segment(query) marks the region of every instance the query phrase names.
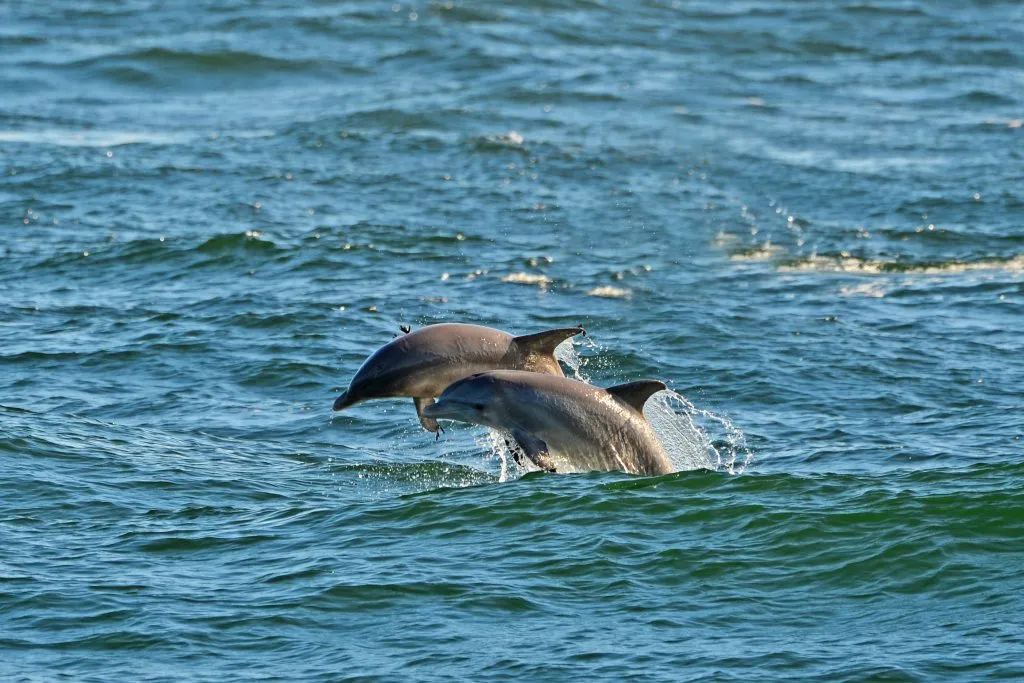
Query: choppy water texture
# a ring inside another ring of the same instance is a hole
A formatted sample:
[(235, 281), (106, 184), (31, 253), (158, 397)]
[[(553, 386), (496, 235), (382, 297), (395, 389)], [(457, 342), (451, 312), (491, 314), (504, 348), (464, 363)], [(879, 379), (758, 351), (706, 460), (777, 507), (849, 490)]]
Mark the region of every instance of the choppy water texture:
[[(5, 1), (0, 10), (0, 679), (165, 681), (394, 679), (971, 681), (1024, 679), (1024, 163), (1024, 8), (1014, 1), (644, 2), (198, 2)], [(744, 473), (693, 471), (649, 479), (616, 474), (506, 476), (479, 429), (453, 427), (439, 443), (418, 428), (409, 402), (368, 403), (333, 418), (329, 407), (364, 357), (409, 322), (474, 321), (518, 332), (585, 323), (593, 343), (577, 345), (583, 372), (599, 385), (659, 376), (681, 395), (661, 405), (686, 409), (722, 453), (744, 436), (754, 458)]]

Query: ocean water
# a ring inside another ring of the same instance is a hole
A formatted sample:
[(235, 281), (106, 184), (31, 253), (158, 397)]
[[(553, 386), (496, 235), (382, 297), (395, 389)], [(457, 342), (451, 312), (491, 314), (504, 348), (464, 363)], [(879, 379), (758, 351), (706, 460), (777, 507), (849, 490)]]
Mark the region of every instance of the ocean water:
[[(0, 4), (0, 679), (13, 681), (452, 680), (984, 681), (1024, 680), (1024, 4), (1010, 1), (897, 0), (385, 2), (6, 0)], [(465, 320), (522, 333), (582, 322), (591, 335), (573, 349), (581, 373), (600, 386), (657, 376), (677, 392), (656, 406), (674, 447), (706, 455), (711, 466), (651, 479), (616, 473), (561, 475), (515, 472), (479, 429), (453, 425), (439, 442), (418, 428), (410, 402), (374, 402), (332, 416), (331, 404), (365, 357), (405, 325)]]

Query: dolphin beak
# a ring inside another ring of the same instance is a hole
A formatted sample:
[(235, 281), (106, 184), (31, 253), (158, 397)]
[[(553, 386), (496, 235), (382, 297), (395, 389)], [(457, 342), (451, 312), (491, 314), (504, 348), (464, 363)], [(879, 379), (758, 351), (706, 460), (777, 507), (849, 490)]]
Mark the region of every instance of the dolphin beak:
[(340, 411), (352, 405), (354, 402), (349, 399), (349, 393), (350, 392), (346, 391), (337, 398), (334, 402), (333, 407), (333, 411)]
[(464, 413), (462, 405), (454, 401), (448, 400), (442, 400), (425, 407), (423, 411), (423, 416), (435, 419), (449, 419), (466, 421), (463, 415)]

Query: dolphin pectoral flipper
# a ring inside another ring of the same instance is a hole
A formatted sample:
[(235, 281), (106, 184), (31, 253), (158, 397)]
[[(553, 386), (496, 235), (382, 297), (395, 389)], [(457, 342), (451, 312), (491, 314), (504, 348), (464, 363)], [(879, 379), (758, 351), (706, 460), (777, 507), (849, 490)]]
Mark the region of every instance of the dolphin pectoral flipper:
[(556, 472), (556, 467), (549, 454), (546, 443), (542, 440), (526, 432), (514, 428), (511, 432), (512, 436), (518, 444), (523, 453), (538, 467), (542, 470), (550, 472)]
[(515, 440), (505, 435), (504, 442), (506, 447), (516, 464), (521, 467), (525, 467), (524, 462), (524, 456), (523, 449), (519, 447)]
[(428, 417), (423, 414), (424, 409), (436, 401), (432, 396), (425, 398), (415, 398), (413, 399), (419, 420), (423, 428), (428, 431), (436, 434), (440, 431), (440, 426), (436, 419)]
[(606, 391), (625, 404), (642, 414), (644, 406), (649, 397), (658, 391), (668, 389), (663, 382), (656, 380), (641, 380), (610, 387)]
[[(560, 328), (533, 334), (517, 336), (512, 340), (524, 359), (535, 359), (541, 357), (553, 357), (556, 347), (565, 340), (579, 334), (586, 334), (583, 326), (571, 328)], [(527, 360), (525, 369), (533, 371), (536, 361)]]

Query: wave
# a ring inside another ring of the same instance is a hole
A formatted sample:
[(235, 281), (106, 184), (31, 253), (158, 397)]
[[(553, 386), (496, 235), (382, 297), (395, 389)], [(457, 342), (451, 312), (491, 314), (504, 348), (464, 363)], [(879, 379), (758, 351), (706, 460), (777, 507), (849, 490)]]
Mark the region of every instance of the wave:
[(101, 66), (113, 64), (137, 64), (167, 68), (176, 68), (198, 72), (209, 71), (239, 73), (298, 72), (320, 67), (324, 62), (310, 60), (281, 58), (248, 51), (220, 51), (194, 52), (157, 47), (147, 49), (113, 53), (71, 62), (70, 66)]
[(224, 234), (211, 237), (196, 247), (196, 251), (203, 253), (219, 253), (239, 251), (271, 252), (280, 250), (272, 240), (265, 239), (262, 231), (249, 230), (243, 233)]
[(232, 87), (255, 84), (264, 86), (268, 77), (311, 78), (335, 78), (348, 75), (365, 75), (369, 71), (355, 65), (322, 59), (289, 58), (251, 51), (215, 50), (207, 51), (189, 51), (158, 47), (144, 49), (115, 52), (64, 63), (25, 62), (26, 66), (44, 69), (67, 70), (92, 74), (114, 83), (138, 87), (203, 86), (209, 79)]

